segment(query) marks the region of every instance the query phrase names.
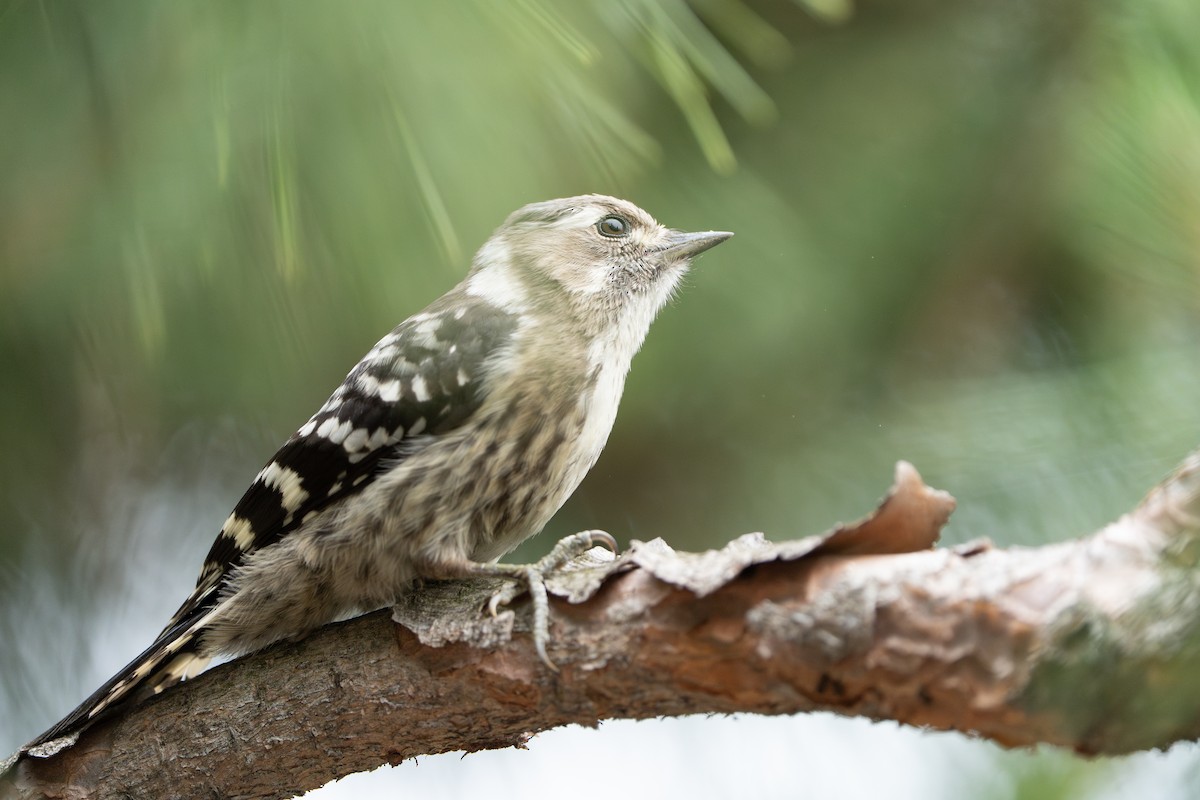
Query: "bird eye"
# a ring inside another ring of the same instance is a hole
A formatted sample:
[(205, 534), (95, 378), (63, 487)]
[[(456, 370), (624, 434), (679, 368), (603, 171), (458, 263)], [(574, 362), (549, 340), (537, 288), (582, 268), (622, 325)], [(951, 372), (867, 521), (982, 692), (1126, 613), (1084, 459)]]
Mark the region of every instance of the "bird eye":
[(630, 228), (628, 221), (621, 217), (613, 215), (603, 218), (597, 225), (598, 230), (601, 235), (612, 238), (622, 237), (628, 235)]

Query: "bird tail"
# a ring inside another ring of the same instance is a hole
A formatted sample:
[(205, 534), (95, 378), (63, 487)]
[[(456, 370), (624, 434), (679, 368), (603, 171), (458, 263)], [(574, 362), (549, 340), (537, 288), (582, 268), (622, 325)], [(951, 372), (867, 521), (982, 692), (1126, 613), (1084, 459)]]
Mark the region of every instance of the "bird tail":
[(20, 752), (37, 757), (48, 757), (73, 744), (83, 731), (124, 701), (143, 698), (160, 692), (184, 679), (196, 675), (211, 659), (200, 653), (198, 637), (212, 612), (197, 614), (190, 614), (166, 628), (148, 648), (107, 681), (81, 704), (55, 725), (22, 748)]

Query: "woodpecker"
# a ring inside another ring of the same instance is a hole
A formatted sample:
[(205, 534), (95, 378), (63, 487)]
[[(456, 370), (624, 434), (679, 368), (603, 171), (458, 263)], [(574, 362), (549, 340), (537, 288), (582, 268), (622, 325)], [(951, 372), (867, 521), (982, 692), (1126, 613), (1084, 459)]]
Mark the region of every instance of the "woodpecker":
[[(464, 281), (384, 336), (351, 371), (321, 408), (291, 436), (258, 474), (222, 526), (203, 564), (196, 587), (150, 646), (60, 722), (22, 749), (31, 756), (48, 755), (73, 743), (80, 732), (118, 704), (161, 691), (201, 670), (214, 655), (243, 655), (285, 638), (296, 638), (334, 619), (391, 605), (419, 579), (449, 579), (477, 575), (501, 575), (529, 585), (534, 601), (534, 638), (538, 653), (546, 663), (547, 607), (541, 573), (592, 544), (616, 545), (609, 535), (592, 531), (567, 538), (537, 565), (500, 564), (498, 559), (544, 527), (594, 465), (611, 431), (630, 364), (653, 320), (697, 255), (733, 236), (726, 231), (684, 232), (665, 228), (637, 206), (614, 197), (587, 195), (526, 205), (511, 215), (481, 247)], [(492, 610), (515, 595), (510, 591), (493, 599)]]

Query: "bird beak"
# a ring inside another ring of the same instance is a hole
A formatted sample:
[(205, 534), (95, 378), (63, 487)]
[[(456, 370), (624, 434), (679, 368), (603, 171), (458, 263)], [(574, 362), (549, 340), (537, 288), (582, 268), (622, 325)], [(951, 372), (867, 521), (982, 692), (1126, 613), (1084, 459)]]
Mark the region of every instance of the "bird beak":
[(732, 232), (717, 231), (689, 232), (671, 231), (665, 243), (658, 251), (675, 258), (692, 258), (734, 236)]

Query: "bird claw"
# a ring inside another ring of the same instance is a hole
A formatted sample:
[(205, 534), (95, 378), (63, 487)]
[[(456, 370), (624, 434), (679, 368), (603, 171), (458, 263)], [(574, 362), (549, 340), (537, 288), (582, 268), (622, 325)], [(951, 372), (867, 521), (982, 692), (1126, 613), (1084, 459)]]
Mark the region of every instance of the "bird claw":
[(496, 591), (489, 600), (487, 608), (490, 615), (493, 619), (498, 617), (500, 607), (508, 605), (518, 594), (518, 584), (514, 583), (505, 583), (502, 588)]
[(617, 541), (605, 531), (585, 531), (562, 538), (545, 557), (530, 565), (479, 564), (474, 571), (478, 574), (497, 575), (509, 578), (515, 582), (507, 584), (492, 595), (487, 605), (488, 611), (493, 618), (497, 617), (501, 606), (506, 605), (518, 596), (522, 589), (529, 590), (533, 612), (532, 631), (535, 648), (540, 659), (551, 671), (558, 672), (558, 668), (547, 654), (546, 646), (549, 641), (549, 605), (545, 582), (545, 575), (552, 572), (595, 546), (604, 546), (615, 554), (619, 553)]
[(619, 554), (618, 546), (614, 537), (604, 531), (596, 530), (590, 530), (581, 532), (565, 537), (557, 542), (554, 548), (534, 565), (543, 574), (554, 571), (579, 556), (596, 546), (603, 546), (611, 551), (615, 555)]

